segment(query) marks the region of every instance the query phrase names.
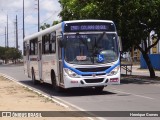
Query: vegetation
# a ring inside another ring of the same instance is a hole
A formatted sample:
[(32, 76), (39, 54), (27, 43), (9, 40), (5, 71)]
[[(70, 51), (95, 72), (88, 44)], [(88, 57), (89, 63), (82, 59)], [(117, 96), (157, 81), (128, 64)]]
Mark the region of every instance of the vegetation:
[[(155, 46), (158, 42), (160, 38), (160, 24), (158, 20), (160, 19), (160, 8), (159, 10), (160, 4), (160, 0), (146, 0), (140, 1), (142, 0), (137, 0), (135, 1), (125, 1), (122, 3), (123, 7), (121, 9), (122, 16), (121, 25), (121, 34), (123, 42), (126, 48), (128, 47), (126, 46), (134, 46), (140, 50), (147, 65), (150, 73), (150, 77), (154, 78), (155, 77), (155, 73), (153, 67), (149, 58), (148, 54), (151, 48)], [(156, 39), (156, 42), (152, 44), (151, 45), (148, 39), (150, 35), (151, 31), (153, 31), (154, 29), (154, 32), (151, 37), (152, 39)], [(139, 45), (140, 43), (144, 45), (143, 49), (142, 46)], [(125, 44), (126, 41), (128, 41), (126, 45)]]
[[(46, 23), (44, 23), (41, 27), (40, 25), (40, 29), (44, 30), (45, 29), (51, 27), (51, 25)], [(52, 26), (57, 24), (61, 22), (59, 21), (53, 21)]]
[(41, 27), (40, 25), (40, 29), (44, 30), (45, 29), (50, 27), (50, 24), (44, 23)]
[(15, 64), (17, 59), (21, 59), (22, 57), (22, 55), (20, 51), (15, 48), (10, 48), (0, 47), (0, 60), (1, 58), (4, 62), (5, 60), (5, 64), (6, 63), (10, 60), (14, 62)]
[[(61, 4), (62, 10), (60, 13), (62, 20), (66, 20), (85, 19), (96, 19), (113, 20), (115, 23), (117, 27), (118, 32), (121, 37), (124, 51), (128, 51), (129, 50), (134, 46), (141, 51), (142, 54), (147, 64), (150, 73), (150, 77), (154, 78), (155, 77), (155, 73), (152, 65), (148, 55), (149, 50), (157, 44), (160, 38), (160, 21), (159, 23), (160, 15), (160, 0), (59, 0), (60, 4)], [(152, 39), (156, 39), (156, 42), (153, 44), (148, 44), (147, 37), (148, 39), (150, 34), (154, 29), (154, 31), (151, 37)], [(141, 42), (144, 46), (144, 48), (140, 47)]]

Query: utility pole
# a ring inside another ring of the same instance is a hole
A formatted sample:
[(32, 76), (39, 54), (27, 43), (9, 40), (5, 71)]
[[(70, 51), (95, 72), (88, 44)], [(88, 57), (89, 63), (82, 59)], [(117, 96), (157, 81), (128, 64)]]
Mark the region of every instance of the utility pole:
[(18, 51), (18, 26), (17, 15), (16, 16), (16, 48)]
[(34, 9), (37, 9), (38, 15), (38, 33), (40, 30), (40, 17), (39, 4), (39, 0), (35, 0), (36, 4), (35, 2), (36, 8)]
[(40, 19), (39, 6), (39, 0), (38, 1), (38, 33), (40, 30)]
[(24, 26), (25, 28), (24, 23), (24, 0), (23, 1), (23, 40), (25, 36), (25, 29)]
[(6, 26), (5, 29), (5, 48), (7, 43), (6, 42)]
[(6, 47), (9, 47), (8, 42), (8, 13), (7, 16), (7, 38), (6, 43)]

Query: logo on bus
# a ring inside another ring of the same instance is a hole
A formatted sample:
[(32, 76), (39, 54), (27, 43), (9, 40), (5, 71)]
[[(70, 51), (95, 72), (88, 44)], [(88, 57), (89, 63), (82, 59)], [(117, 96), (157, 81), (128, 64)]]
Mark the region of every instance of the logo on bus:
[(93, 77), (96, 77), (96, 74), (92, 74)]
[(104, 62), (104, 55), (99, 54), (98, 56), (97, 54), (98, 60), (96, 61), (100, 63)]

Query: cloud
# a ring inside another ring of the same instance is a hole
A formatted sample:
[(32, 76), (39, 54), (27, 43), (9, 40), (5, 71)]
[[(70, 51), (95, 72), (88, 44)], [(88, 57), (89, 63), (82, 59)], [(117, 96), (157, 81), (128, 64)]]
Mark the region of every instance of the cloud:
[(58, 16), (61, 10), (60, 4), (59, 4), (58, 0), (44, 0), (46, 1), (42, 0), (44, 1), (41, 0), (40, 7), (41, 5), (40, 10), (43, 12), (45, 12), (45, 14), (42, 13), (41, 21), (44, 22), (52, 24), (53, 21), (57, 20), (61, 20), (62, 19)]
[(1, 28), (3, 26), (4, 27), (6, 23), (7, 19), (7, 16), (3, 14), (0, 14), (0, 22)]
[(42, 0), (44, 1), (41, 0), (41, 1), (40, 5), (42, 9), (48, 11), (48, 12), (55, 11), (60, 11), (61, 10), (60, 5), (58, 1), (59, 0)]
[[(23, 0), (1, 0), (0, 3), (0, 8), (5, 10), (9, 10), (9, 11), (17, 9), (22, 9), (23, 7)], [(26, 7), (30, 7), (32, 3), (33, 0), (24, 0), (25, 6)]]
[[(7, 27), (7, 15), (3, 14), (0, 14), (0, 34), (1, 36), (4, 35), (5, 31), (5, 27)], [(11, 28), (15, 27), (13, 26), (14, 24), (12, 20), (11, 22), (11, 18), (10, 20), (8, 16), (8, 24), (9, 30), (7, 31), (11, 31)]]
[[(21, 50), (22, 48), (22, 40), (23, 42), (22, 33), (23, 19), (23, 0), (0, 0), (0, 37), (1, 41), (4, 41), (5, 36), (2, 35), (4, 35), (5, 27), (7, 23), (7, 15), (8, 13), (9, 28), (8, 33), (9, 31), (9, 41), (10, 41), (9, 45), (14, 46), (14, 27), (15, 17), (17, 14), (18, 18), (18, 22), (19, 36), (19, 40), (21, 44)], [(60, 19), (58, 15), (61, 10), (60, 4), (59, 4), (58, 0), (39, 0), (40, 4), (40, 23), (44, 24), (43, 23), (45, 22), (51, 24), (54, 20), (58, 20)], [(37, 25), (38, 21), (37, 14), (37, 10), (34, 8), (36, 8), (37, 0), (24, 0), (25, 6), (25, 30), (26, 36), (33, 33), (37, 32)], [(5, 44), (1, 42), (0, 41), (0, 46), (2, 46)]]
[(25, 17), (25, 23), (28, 24), (37, 24), (37, 18), (36, 17), (32, 15), (29, 15)]

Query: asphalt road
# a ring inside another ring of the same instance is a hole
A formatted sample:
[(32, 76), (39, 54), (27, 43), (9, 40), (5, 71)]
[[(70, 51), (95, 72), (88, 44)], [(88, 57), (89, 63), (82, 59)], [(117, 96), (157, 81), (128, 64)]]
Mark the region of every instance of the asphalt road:
[[(95, 93), (94, 90), (90, 89), (71, 89), (61, 93), (58, 93), (52, 90), (51, 85), (47, 84), (40, 84), (35, 86), (33, 85), (32, 84), (31, 80), (25, 76), (23, 70), (23, 66), (18, 66), (10, 65), (8, 66), (0, 65), (0, 73), (3, 73), (8, 75), (14, 78), (18, 81), (22, 83), (31, 87), (33, 87), (38, 90), (47, 95), (56, 97), (74, 105), (84, 110), (89, 111), (160, 111), (160, 83), (147, 82), (139, 81), (127, 80), (123, 80), (121, 81), (121, 85), (115, 85), (107, 86), (102, 93)], [(129, 117), (124, 118), (120, 117), (108, 117), (103, 119), (112, 120), (158, 120), (160, 119), (156, 117), (148, 118), (150, 117), (145, 118)]]

